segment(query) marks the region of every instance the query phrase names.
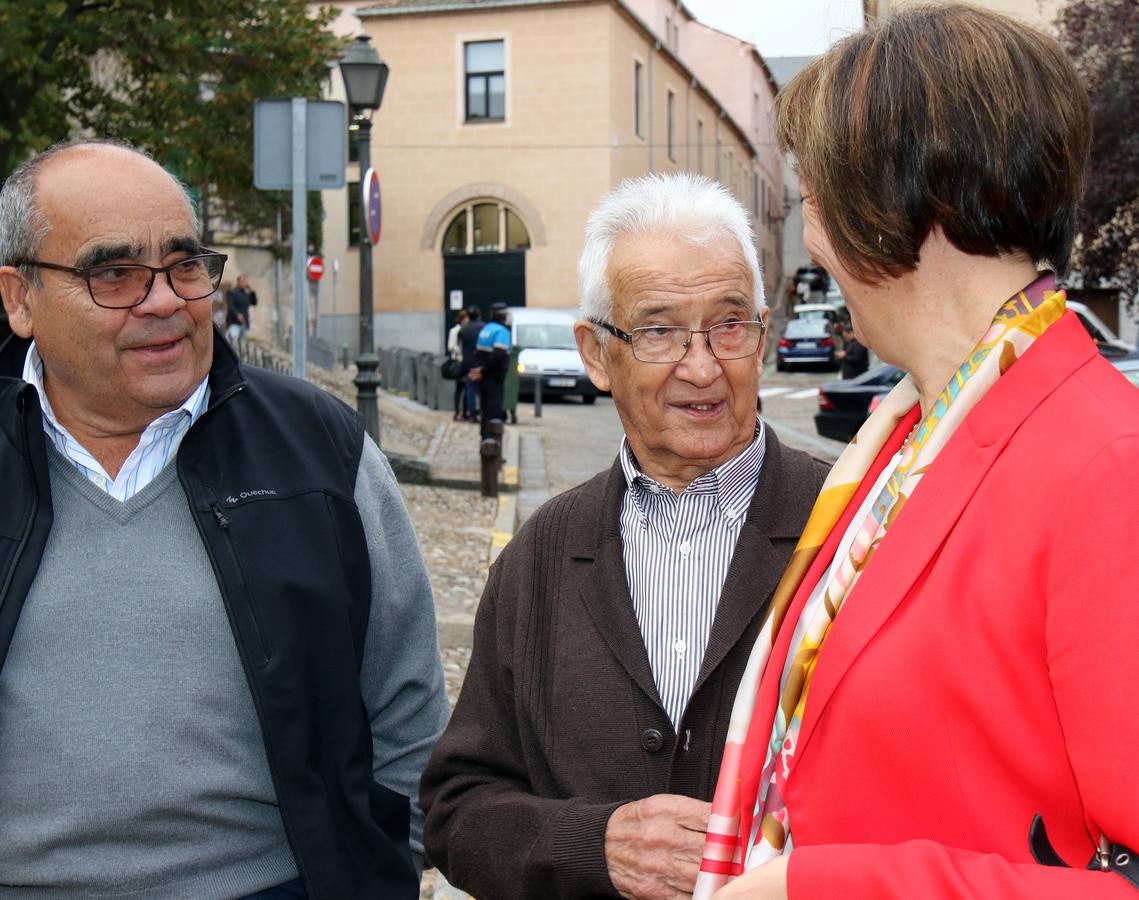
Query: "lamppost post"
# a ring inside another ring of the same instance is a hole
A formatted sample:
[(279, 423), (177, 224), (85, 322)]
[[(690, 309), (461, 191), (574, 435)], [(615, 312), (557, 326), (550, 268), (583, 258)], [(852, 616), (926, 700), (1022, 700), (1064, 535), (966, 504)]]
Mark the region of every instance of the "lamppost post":
[[(379, 358), (375, 352), (373, 300), (373, 247), (370, 236), (367, 205), (362, 195), (360, 204), (359, 241), (359, 351), (356, 362), (358, 370), (354, 380), (357, 391), (357, 407), (363, 419), (366, 432), (380, 445), (380, 421), (377, 398), (377, 389), (381, 380), (378, 372)], [(371, 120), (363, 115), (356, 117), (357, 128), (356, 139), (358, 165), (361, 176), (361, 190), (367, 190), (362, 179), (370, 168), (370, 150)]]
[(371, 205), (369, 177), (370, 168), (371, 114), (381, 106), (390, 68), (382, 61), (366, 35), (360, 35), (348, 48), (340, 61), (340, 67), (352, 119), (356, 127), (355, 141), (361, 190), (358, 246), (360, 251), (359, 304), (359, 351), (356, 362), (358, 371), (354, 380), (357, 390), (357, 407), (363, 419), (367, 433), (380, 444), (380, 419), (377, 401), (377, 388), (380, 382), (378, 357), (375, 353), (373, 287), (373, 230), (369, 215)]

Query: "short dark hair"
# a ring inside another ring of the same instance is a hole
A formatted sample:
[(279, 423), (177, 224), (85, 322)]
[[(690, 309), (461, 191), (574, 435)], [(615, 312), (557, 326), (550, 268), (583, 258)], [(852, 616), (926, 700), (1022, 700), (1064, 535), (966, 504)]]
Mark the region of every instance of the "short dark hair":
[(804, 191), (815, 205), (837, 258), (857, 277), (870, 281), (914, 270), (922, 244), (936, 225), (961, 252), (985, 256), (1020, 250), (1060, 273), (1065, 270), (1076, 230), (1076, 207), (1082, 195), (1091, 137), (1091, 105), (1072, 64), (1056, 40), (1007, 16), (964, 5), (921, 4), (907, 7), (842, 40), (793, 79), (776, 99), (776, 132), (781, 147), (795, 156)]

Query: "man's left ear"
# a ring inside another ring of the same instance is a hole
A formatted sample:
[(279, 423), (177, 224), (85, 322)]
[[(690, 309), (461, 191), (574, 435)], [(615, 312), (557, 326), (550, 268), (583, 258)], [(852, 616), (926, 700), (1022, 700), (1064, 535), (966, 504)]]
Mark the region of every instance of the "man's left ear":
[(25, 339), (32, 337), (32, 316), (28, 301), (28, 286), (24, 275), (14, 266), (0, 266), (0, 296), (12, 330), (18, 336)]

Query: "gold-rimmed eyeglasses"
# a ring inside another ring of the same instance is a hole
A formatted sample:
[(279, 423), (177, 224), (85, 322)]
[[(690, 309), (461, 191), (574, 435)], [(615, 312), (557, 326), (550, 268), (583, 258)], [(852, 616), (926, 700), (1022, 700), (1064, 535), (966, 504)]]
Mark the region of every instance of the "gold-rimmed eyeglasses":
[(675, 364), (684, 358), (694, 335), (704, 334), (710, 351), (718, 360), (731, 360), (749, 356), (756, 352), (765, 330), (765, 324), (759, 320), (734, 320), (718, 324), (705, 329), (692, 329), (682, 326), (660, 326), (654, 325), (639, 327), (627, 332), (601, 319), (592, 318), (588, 320), (631, 346), (634, 358), (645, 363)]

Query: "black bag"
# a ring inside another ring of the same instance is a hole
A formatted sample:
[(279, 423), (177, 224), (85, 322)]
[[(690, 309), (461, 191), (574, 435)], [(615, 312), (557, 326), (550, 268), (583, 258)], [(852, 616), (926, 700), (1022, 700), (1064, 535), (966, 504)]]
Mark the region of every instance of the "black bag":
[(460, 361), (449, 356), (441, 365), (441, 374), (444, 379), (449, 380), (456, 380), (460, 377), (461, 365)]
[[(1105, 837), (1101, 837), (1099, 849), (1094, 853), (1086, 868), (1090, 870), (1101, 870), (1107, 872), (1116, 872), (1133, 886), (1139, 889), (1139, 856), (1123, 845), (1113, 844)], [(1048, 866), (1069, 867), (1057, 853), (1052, 846), (1046, 832), (1042, 816), (1038, 814), (1034, 817), (1029, 834), (1030, 850), (1037, 863)]]

